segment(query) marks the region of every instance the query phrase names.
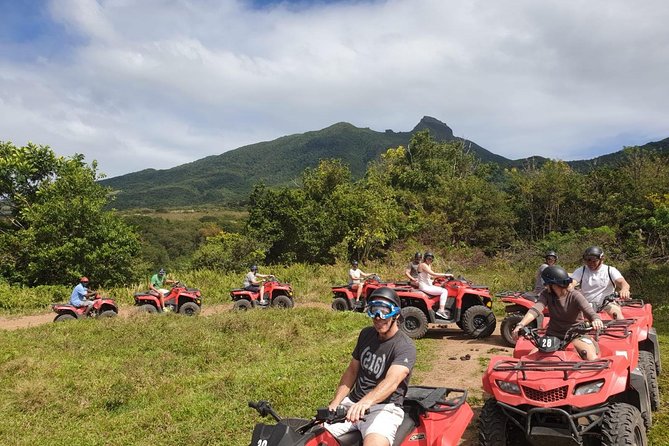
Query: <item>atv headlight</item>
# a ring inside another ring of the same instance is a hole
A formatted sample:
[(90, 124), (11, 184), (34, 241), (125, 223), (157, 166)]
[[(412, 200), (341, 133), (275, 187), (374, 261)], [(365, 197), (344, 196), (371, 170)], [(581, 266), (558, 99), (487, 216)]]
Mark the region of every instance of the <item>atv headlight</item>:
[(599, 380), (585, 383), (578, 386), (574, 389), (574, 395), (585, 395), (598, 393), (602, 388), (605, 382), (603, 379)]
[(515, 383), (506, 381), (499, 380), (495, 380), (497, 385), (502, 391), (513, 394), (521, 394), (519, 386)]

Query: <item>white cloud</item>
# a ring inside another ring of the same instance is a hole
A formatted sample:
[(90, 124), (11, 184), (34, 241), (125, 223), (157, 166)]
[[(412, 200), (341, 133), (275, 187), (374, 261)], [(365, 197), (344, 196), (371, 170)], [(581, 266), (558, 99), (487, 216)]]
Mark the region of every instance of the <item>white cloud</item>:
[(43, 53), (32, 63), (0, 58), (0, 111), (5, 118), (0, 124), (0, 138), (22, 145), (29, 140), (50, 145), (61, 154), (84, 153), (88, 160), (99, 159), (101, 170), (116, 175), (150, 167), (166, 168), (244, 145), (289, 134), (318, 129), (340, 121), (381, 130), (409, 131), (426, 113), (448, 123), (458, 135), (470, 138), (493, 152), (513, 159), (536, 154), (567, 159), (581, 159), (620, 149), (624, 145), (669, 137), (669, 89), (665, 87), (669, 72), (669, 4), (662, 0), (633, 3), (622, 0), (486, 2), (482, 1), (402, 0), (301, 4), (280, 3), (268, 9), (251, 9), (246, 1), (196, 1), (64, 0), (51, 3), (52, 18), (80, 36), (72, 53), (57, 58)]

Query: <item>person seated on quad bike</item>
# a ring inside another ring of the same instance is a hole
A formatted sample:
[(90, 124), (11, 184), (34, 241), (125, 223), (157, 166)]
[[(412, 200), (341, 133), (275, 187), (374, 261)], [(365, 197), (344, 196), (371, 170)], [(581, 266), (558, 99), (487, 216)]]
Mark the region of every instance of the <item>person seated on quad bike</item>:
[(173, 284), (177, 282), (173, 280), (166, 279), (166, 272), (162, 267), (158, 272), (151, 277), (150, 282), (149, 288), (151, 293), (159, 297), (160, 301), (161, 308), (166, 311), (171, 311), (171, 308), (165, 306), (164, 297), (168, 295), (170, 291), (164, 288), (164, 284)]
[(604, 252), (600, 247), (593, 246), (586, 249), (583, 255), (584, 266), (574, 271), (571, 275), (575, 282), (580, 284), (580, 291), (596, 310), (594, 311), (604, 311), (610, 315), (613, 319), (624, 319), (620, 306), (613, 303), (609, 303), (601, 309), (605, 297), (610, 295), (615, 292), (616, 288), (619, 288), (619, 295), (621, 299), (630, 299), (630, 287), (628, 283), (617, 268), (603, 264)]
[(545, 285), (542, 280), (541, 275), (542, 271), (549, 266), (552, 266), (556, 264), (558, 257), (555, 251), (548, 251), (544, 257), (545, 263), (541, 264), (536, 274), (535, 279), (535, 286), (533, 292), (536, 294), (540, 294), (543, 290)]
[(433, 285), (432, 281), (432, 277), (453, 277), (453, 274), (443, 273), (436, 273), (430, 268), (435, 256), (430, 252), (426, 252), (423, 257), (423, 259), (418, 268), (418, 284), (419, 290), (426, 294), (433, 296), (440, 296), (439, 303), (439, 308), (436, 314), (443, 319), (449, 319), (449, 315), (445, 312), (445, 306), (448, 295), (448, 291), (446, 288)]
[(352, 353), (352, 358), (341, 378), (333, 399), (327, 407), (334, 412), (338, 406), (342, 405), (348, 408), (345, 423), (327, 424), (323, 426), (336, 437), (353, 430), (359, 430), (363, 438), (363, 446), (391, 445), (404, 416), (402, 406), (407, 390), (412, 369), (416, 360), (416, 347), (410, 338), (399, 329), (398, 320), (400, 316), (400, 301), (396, 291), (387, 287), (382, 287), (373, 291), (367, 299), (367, 314), (373, 321), (373, 325), (362, 329), (359, 335), (356, 346)]
[(362, 294), (363, 288), (362, 279), (376, 274), (374, 273), (365, 273), (359, 269), (357, 260), (353, 260), (351, 263), (351, 267), (349, 271), (349, 286), (351, 290), (357, 291), (356, 299), (354, 304), (354, 308), (360, 305), (360, 299)]
[[(603, 329), (603, 324), (600, 317), (580, 292), (570, 287), (572, 279), (562, 267), (555, 265), (545, 268), (542, 272), (542, 277), (545, 287), (538, 297), (537, 302), (528, 311), (519, 323), (513, 328), (512, 337), (517, 340), (520, 329), (526, 326), (541, 314), (546, 306), (549, 310), (550, 316), (546, 332), (547, 336), (556, 336), (563, 339), (571, 327), (583, 322), (583, 313), (589, 319), (595, 329)], [(597, 344), (590, 336), (582, 335), (572, 341), (575, 349), (583, 359), (592, 360), (597, 359), (599, 353)]]
[(405, 276), (409, 279), (409, 284), (415, 287), (418, 287), (418, 281), (419, 273), (418, 269), (423, 258), (422, 254), (420, 252), (416, 252), (412, 260), (408, 265), (404, 272)]
[(70, 297), (69, 303), (77, 308), (86, 307), (85, 315), (88, 315), (94, 303), (94, 300), (87, 300), (88, 297), (96, 295), (96, 292), (92, 291), (88, 291), (89, 280), (86, 276), (82, 276), (79, 281), (80, 283), (74, 287)]
[(255, 293), (259, 293), (259, 304), (264, 305), (267, 303), (262, 293), (260, 293), (260, 288), (261, 282), (256, 279), (259, 278), (268, 278), (273, 276), (269, 275), (261, 274), (257, 273), (258, 269), (257, 265), (252, 265), (249, 272), (245, 276), (243, 283), (243, 289)]

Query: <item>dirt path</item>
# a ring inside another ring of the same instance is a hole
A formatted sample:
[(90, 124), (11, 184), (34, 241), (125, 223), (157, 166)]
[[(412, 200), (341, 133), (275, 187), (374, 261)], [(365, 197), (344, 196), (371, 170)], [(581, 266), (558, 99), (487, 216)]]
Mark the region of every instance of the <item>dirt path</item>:
[[(476, 446), (477, 431), (476, 422), (483, 398), (481, 387), (481, 378), (487, 366), (488, 360), (493, 354), (512, 354), (512, 349), (505, 346), (499, 332), (500, 321), (498, 321), (497, 328), (491, 337), (484, 339), (470, 339), (458, 328), (454, 325), (447, 328), (435, 327), (429, 331), (427, 337), (439, 340), (438, 346), (434, 356), (431, 371), (419, 374), (417, 385), (438, 386), (467, 389), (469, 393), (469, 402), (475, 412), (474, 418), (470, 424), (460, 445), (465, 446)], [(36, 315), (13, 317), (0, 317), (0, 329), (11, 330), (26, 328), (52, 322), (54, 317), (54, 312)], [(202, 311), (202, 316), (209, 316), (231, 310), (232, 304), (205, 305)], [(118, 314), (122, 317), (128, 317), (136, 313), (136, 307), (121, 307)], [(329, 305), (325, 303), (315, 302), (298, 303), (299, 306), (329, 309)]]
[(454, 325), (444, 329), (429, 330), (427, 337), (441, 340), (433, 361), (431, 371), (420, 374), (420, 384), (428, 386), (439, 386), (455, 388), (463, 388), (468, 390), (468, 401), (474, 411), (474, 417), (469, 425), (459, 446), (472, 446), (477, 445), (477, 420), (483, 401), (483, 396), (481, 379), (486, 369), (490, 357), (496, 354), (512, 354), (512, 349), (505, 345), (500, 335), (499, 328), (502, 321), (498, 320), (497, 327), (493, 335), (485, 339), (470, 339), (459, 329)]

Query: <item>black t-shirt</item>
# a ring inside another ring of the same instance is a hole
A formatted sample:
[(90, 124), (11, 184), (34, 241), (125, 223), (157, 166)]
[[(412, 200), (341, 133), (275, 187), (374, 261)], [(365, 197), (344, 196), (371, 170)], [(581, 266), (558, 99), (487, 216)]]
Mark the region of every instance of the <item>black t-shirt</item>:
[[(365, 328), (361, 331), (355, 348), (352, 354), (353, 358), (360, 362), (360, 366), (354, 387), (349, 394), (349, 398), (354, 402), (358, 401), (377, 386), (385, 377), (389, 368), (393, 365), (402, 365), (412, 370), (416, 360), (416, 349), (412, 340), (403, 331), (398, 331), (391, 339), (380, 341), (376, 330), (371, 326)], [(401, 405), (406, 393), (411, 373), (409, 373), (396, 389), (383, 403), (393, 403)]]

